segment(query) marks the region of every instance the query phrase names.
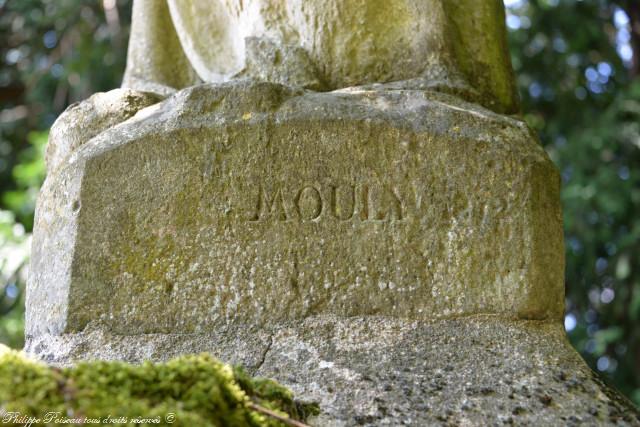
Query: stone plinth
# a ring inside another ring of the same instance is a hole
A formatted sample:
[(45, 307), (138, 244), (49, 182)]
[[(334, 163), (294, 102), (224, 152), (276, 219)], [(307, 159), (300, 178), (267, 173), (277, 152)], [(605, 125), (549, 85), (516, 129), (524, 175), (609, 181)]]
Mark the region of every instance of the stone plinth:
[(253, 374), (272, 377), (291, 387), (300, 399), (319, 402), (323, 411), (311, 424), (319, 426), (386, 425), (588, 424), (640, 425), (637, 412), (628, 401), (604, 385), (568, 344), (560, 323), (563, 303), (563, 250), (557, 172), (525, 124), (445, 94), (377, 85), (326, 93), (299, 91), (271, 83), (236, 82), (188, 88), (154, 106), (147, 95), (121, 91), (95, 97), (67, 111), (53, 127), (48, 159), (49, 173), (38, 202), (27, 304), (27, 352), (51, 363), (68, 364), (80, 359), (165, 360), (180, 354), (208, 351), (226, 361), (245, 365)]
[[(296, 91), (276, 84), (238, 82), (189, 88), (90, 139), (51, 170), (40, 196), (34, 234), (32, 274), (28, 296), (27, 335), (79, 332), (95, 321), (116, 334), (190, 333), (216, 330), (230, 324), (270, 326), (315, 315), (359, 316), (380, 315), (409, 320), (427, 320), (489, 313), (513, 319), (560, 319), (563, 308), (563, 251), (557, 171), (524, 123), (440, 93), (408, 90), (352, 89), (327, 93)], [(59, 124), (83, 120), (81, 108), (71, 109)], [(64, 137), (51, 144), (65, 144)]]

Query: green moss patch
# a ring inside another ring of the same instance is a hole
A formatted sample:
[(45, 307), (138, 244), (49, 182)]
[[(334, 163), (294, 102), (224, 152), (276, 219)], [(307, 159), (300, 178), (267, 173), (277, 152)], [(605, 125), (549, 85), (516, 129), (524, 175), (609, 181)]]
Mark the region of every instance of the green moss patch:
[(80, 424), (80, 419), (86, 424), (135, 425), (210, 426), (272, 426), (301, 425), (300, 421), (318, 410), (317, 406), (297, 403), (289, 390), (271, 380), (252, 378), (241, 370), (224, 364), (207, 354), (185, 356), (163, 363), (146, 362), (136, 365), (120, 362), (82, 362), (70, 368), (56, 368), (28, 359), (19, 351), (0, 351), (0, 408), (3, 424), (28, 424), (29, 420), (35, 425)]

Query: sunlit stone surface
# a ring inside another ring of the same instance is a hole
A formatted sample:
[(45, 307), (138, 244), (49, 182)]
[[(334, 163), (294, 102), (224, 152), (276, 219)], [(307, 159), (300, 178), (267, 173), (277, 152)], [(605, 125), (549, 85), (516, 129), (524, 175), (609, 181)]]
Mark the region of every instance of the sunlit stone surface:
[(81, 331), (89, 323), (98, 321), (120, 333), (178, 332), (189, 333), (215, 329), (230, 323), (262, 325), (327, 313), (346, 316), (375, 314), (410, 319), (429, 319), (475, 314), (499, 314), (509, 318), (556, 319), (562, 318), (563, 260), (557, 172), (523, 123), (441, 94), (412, 91), (378, 91), (352, 90), (333, 93), (302, 93), (271, 83), (236, 83), (191, 87), (88, 141), (49, 177), (40, 198), (34, 247), (34, 272), (29, 302), (43, 308), (30, 313), (29, 334)]
[(262, 80), (318, 90), (330, 90), (365, 84), (393, 82), (403, 88), (431, 88), (461, 94), (498, 112), (511, 113), (518, 111), (517, 99), (505, 37), (504, 8), (500, 0), (398, 0), (391, 2), (384, 0), (353, 1), (337, 0), (290, 0), (283, 2), (264, 0), (213, 0), (179, 1), (135, 0), (133, 10), (133, 22), (124, 87), (167, 94), (184, 87), (204, 82), (218, 83), (243, 78)]

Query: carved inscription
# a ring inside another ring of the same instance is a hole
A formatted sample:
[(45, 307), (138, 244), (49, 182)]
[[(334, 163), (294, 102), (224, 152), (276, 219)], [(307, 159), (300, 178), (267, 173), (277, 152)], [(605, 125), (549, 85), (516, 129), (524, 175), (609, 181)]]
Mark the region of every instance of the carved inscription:
[(329, 218), (340, 221), (376, 221), (381, 222), (400, 221), (404, 219), (404, 204), (402, 199), (395, 189), (379, 185), (361, 184), (351, 185), (330, 185), (322, 186), (310, 184), (305, 184), (295, 188), (283, 186), (268, 188), (262, 185), (258, 186), (245, 219), (252, 222), (267, 221), (317, 221)]

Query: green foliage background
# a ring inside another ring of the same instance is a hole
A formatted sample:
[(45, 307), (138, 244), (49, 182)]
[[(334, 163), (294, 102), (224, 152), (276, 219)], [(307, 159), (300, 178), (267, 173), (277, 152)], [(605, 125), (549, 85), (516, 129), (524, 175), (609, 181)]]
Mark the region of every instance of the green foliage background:
[[(596, 370), (640, 406), (640, 215), (640, 3), (636, 0), (506, 0), (511, 50), (526, 119), (536, 132), (562, 174), (567, 264), (566, 279), (567, 293), (565, 326), (572, 343)], [(23, 342), (23, 289), (36, 193), (44, 177), (43, 152), (49, 126), (69, 104), (119, 86), (125, 63), (131, 8), (130, 0), (0, 0), (0, 231), (0, 341), (19, 348)]]

